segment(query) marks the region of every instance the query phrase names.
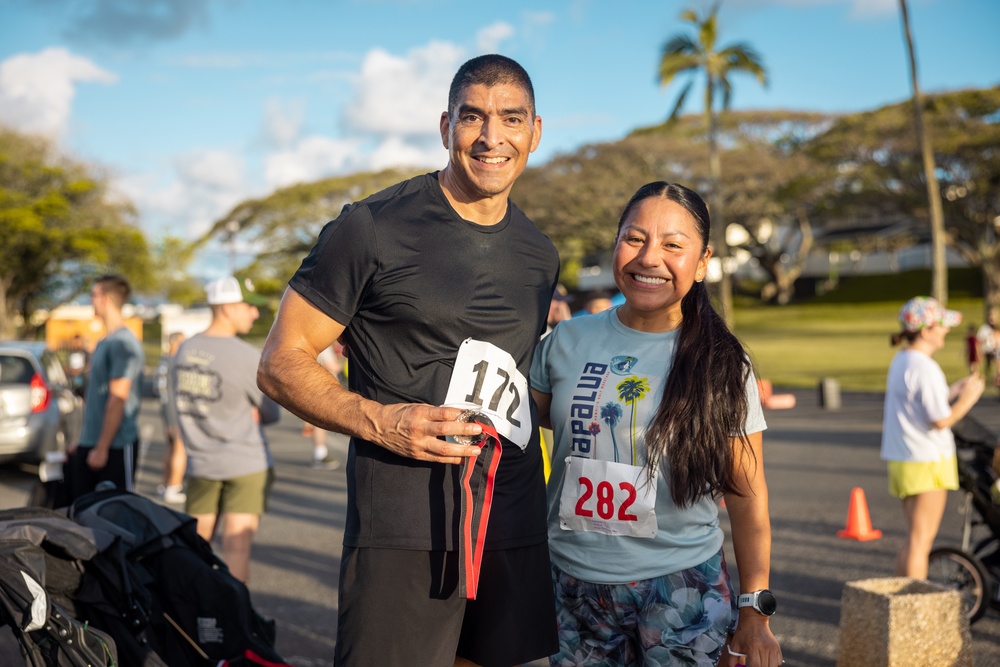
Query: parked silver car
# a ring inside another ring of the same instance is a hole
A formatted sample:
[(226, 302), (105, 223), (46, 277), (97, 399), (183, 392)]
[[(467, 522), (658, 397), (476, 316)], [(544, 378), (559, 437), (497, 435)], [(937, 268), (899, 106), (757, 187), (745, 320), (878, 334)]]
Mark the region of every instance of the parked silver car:
[(20, 460), (35, 463), (61, 460), (68, 445), (79, 437), (83, 420), (83, 401), (73, 391), (58, 357), (41, 342), (13, 341), (0, 341), (0, 460)]

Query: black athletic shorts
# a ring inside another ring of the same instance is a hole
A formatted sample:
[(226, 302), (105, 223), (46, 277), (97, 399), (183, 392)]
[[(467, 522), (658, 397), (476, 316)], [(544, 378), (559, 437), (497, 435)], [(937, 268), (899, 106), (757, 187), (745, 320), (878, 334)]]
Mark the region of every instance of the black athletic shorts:
[(65, 476), (72, 500), (95, 490), (98, 484), (105, 481), (111, 481), (118, 490), (134, 491), (134, 483), (138, 466), (137, 457), (140, 444), (136, 441), (118, 449), (109, 449), (107, 462), (104, 468), (98, 471), (91, 470), (85, 461), (92, 447), (79, 446), (68, 458), (64, 466)]
[(465, 600), (458, 596), (458, 553), (344, 547), (339, 586), (339, 614), (335, 664), (339, 667), (452, 667), (457, 655), (485, 667), (508, 667), (549, 656), (558, 649), (552, 582), (547, 543), (528, 547), (485, 552), (476, 600)]

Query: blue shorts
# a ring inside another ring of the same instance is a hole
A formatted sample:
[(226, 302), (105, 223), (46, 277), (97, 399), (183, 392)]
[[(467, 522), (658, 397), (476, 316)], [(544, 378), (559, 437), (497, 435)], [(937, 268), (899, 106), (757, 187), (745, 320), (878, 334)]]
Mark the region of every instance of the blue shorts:
[(695, 665), (709, 667), (716, 665), (736, 614), (736, 599), (726, 567), (722, 550), (701, 565), (661, 577), (624, 584), (595, 584), (575, 579), (552, 565), (558, 624), (559, 652), (549, 658), (553, 667), (593, 664), (639, 667), (646, 665)]

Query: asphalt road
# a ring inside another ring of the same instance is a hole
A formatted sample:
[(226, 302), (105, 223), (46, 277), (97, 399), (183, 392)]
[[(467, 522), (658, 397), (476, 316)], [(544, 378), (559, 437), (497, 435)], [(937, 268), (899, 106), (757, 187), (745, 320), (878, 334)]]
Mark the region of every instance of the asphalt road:
[[(882, 395), (843, 393), (840, 411), (820, 409), (815, 391), (798, 391), (796, 409), (766, 412), (769, 428), (765, 435), (765, 453), (773, 531), (771, 586), (780, 604), (771, 625), (782, 645), (787, 666), (834, 667), (838, 653), (841, 596), (847, 581), (892, 576), (894, 555), (903, 540), (903, 521), (899, 501), (887, 495), (885, 466), (878, 458)], [(336, 620), (336, 589), (346, 496), (344, 471), (310, 469), (311, 442), (300, 434), (301, 422), (287, 413), (279, 424), (269, 429), (278, 472), (269, 512), (264, 518), (254, 546), (250, 585), (256, 609), (278, 621), (278, 651), (296, 667), (326, 667), (332, 665)], [(141, 420), (147, 448), (138, 477), (138, 492), (153, 495), (160, 476), (163, 451), (162, 433), (155, 402), (145, 401)], [(874, 527), (883, 531), (882, 538), (866, 542), (838, 538), (837, 531), (844, 528), (852, 488), (863, 487)], [(972, 629), (974, 659), (977, 667), (992, 667), (1000, 662), (1000, 610), (991, 609)], [(0, 508), (23, 506), (35, 481), (30, 470), (0, 465)], [(959, 493), (951, 496), (938, 544), (960, 545)], [(993, 392), (982, 399), (973, 414), (995, 432), (1000, 434), (1000, 403)], [(0, 665), (19, 665), (17, 656), (0, 634)], [(346, 439), (332, 435), (333, 450), (342, 458), (346, 456)], [(730, 552), (727, 560), (735, 571), (735, 560)], [(921, 665), (918, 655), (910, 664)]]

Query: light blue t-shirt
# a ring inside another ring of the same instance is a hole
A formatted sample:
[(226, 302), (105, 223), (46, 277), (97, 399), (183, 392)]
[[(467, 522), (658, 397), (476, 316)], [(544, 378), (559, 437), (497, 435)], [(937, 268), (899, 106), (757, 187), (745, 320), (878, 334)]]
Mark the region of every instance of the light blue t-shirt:
[[(550, 407), (553, 435), (552, 469), (547, 489), (550, 556), (555, 565), (573, 577), (595, 583), (617, 584), (658, 577), (703, 563), (720, 550), (725, 536), (718, 523), (718, 506), (710, 495), (688, 507), (679, 509), (672, 501), (668, 481), (660, 471), (656, 478), (656, 535), (646, 538), (561, 529), (558, 510), (569, 456), (616, 461), (641, 466), (645, 463), (644, 431), (659, 407), (667, 374), (672, 365), (679, 331), (648, 333), (631, 329), (620, 323), (616, 308), (593, 315), (573, 318), (559, 324), (537, 347), (530, 375), (531, 388), (552, 395)], [(750, 376), (747, 387), (749, 408), (745, 432), (754, 434), (766, 428), (755, 378)]]
[(128, 327), (121, 327), (108, 335), (98, 343), (91, 360), (91, 368), (85, 396), (85, 411), (83, 428), (79, 440), (81, 447), (92, 447), (96, 445), (102, 431), (109, 394), (109, 381), (128, 377), (131, 381), (130, 393), (125, 403), (124, 415), (120, 426), (110, 446), (113, 449), (119, 449), (138, 440), (137, 416), (139, 412), (144, 355), (141, 343)]

